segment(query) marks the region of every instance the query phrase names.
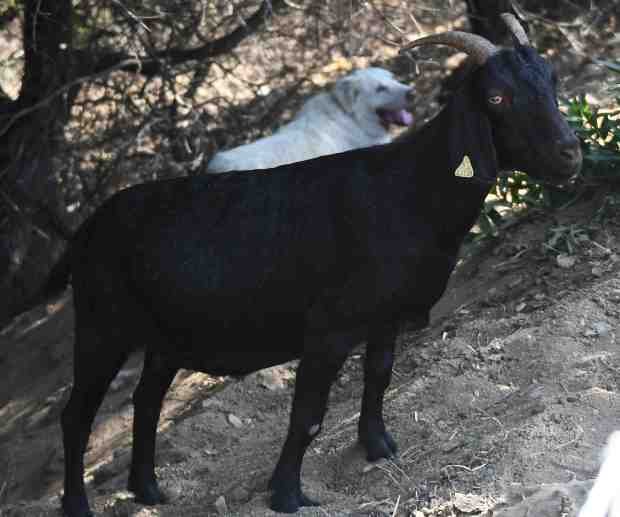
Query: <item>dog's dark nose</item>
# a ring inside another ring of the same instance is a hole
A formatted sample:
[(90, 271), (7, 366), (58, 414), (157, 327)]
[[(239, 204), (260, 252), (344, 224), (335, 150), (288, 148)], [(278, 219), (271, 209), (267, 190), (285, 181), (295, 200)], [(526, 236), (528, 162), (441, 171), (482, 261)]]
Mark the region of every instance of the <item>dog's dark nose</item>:
[(413, 87), (411, 87), (406, 94), (406, 98), (408, 102), (412, 102), (414, 100), (414, 96), (415, 96)]

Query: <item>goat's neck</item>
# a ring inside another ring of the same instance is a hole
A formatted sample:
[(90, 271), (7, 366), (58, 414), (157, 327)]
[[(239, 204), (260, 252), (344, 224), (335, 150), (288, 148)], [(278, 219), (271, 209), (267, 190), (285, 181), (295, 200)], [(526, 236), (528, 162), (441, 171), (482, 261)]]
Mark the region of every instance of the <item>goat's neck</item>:
[[(494, 181), (498, 170), (484, 170), (485, 175), (478, 177), (474, 166), (474, 176), (470, 178), (456, 176), (457, 163), (451, 150), (462, 148), (464, 143), (455, 139), (466, 137), (454, 129), (454, 125), (459, 123), (464, 107), (456, 101), (451, 103), (438, 115), (416, 133), (400, 141), (396, 146), (400, 164), (399, 169), (403, 175), (403, 182), (406, 186), (413, 209), (418, 217), (425, 217), (445, 246), (457, 249), (465, 236), (478, 217), (483, 206), (484, 200)], [(465, 148), (463, 157), (469, 152)]]

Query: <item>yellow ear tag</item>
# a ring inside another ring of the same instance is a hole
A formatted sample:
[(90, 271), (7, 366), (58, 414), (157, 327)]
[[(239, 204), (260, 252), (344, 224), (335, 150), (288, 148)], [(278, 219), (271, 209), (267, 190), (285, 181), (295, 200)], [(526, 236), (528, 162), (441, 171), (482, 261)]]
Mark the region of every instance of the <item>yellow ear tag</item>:
[(469, 156), (465, 155), (462, 161), (453, 174), (457, 177), (466, 178), (470, 178), (474, 176), (474, 172)]

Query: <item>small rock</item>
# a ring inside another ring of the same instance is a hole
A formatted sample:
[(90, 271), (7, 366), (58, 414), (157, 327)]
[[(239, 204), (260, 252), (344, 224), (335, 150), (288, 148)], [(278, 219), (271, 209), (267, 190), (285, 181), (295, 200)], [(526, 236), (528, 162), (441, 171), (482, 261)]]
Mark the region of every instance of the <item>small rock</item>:
[(520, 302), (515, 308), (516, 312), (522, 312), (527, 306), (528, 305), (524, 302)]
[(284, 366), (275, 366), (259, 371), (257, 374), (257, 380), (259, 385), (269, 390), (273, 391), (285, 388), (287, 385), (287, 381), (294, 378), (294, 373)]
[(228, 421), (233, 427), (238, 428), (238, 429), (243, 427), (243, 423), (241, 419), (237, 416), (231, 413), (229, 413), (227, 417)]
[(603, 270), (602, 268), (598, 266), (594, 266), (591, 271), (593, 275), (597, 277), (601, 277), (603, 274)]
[(229, 511), (227, 506), (226, 501), (223, 495), (220, 495), (216, 500), (214, 504), (217, 511), (219, 515), (224, 515), (228, 514)]
[(205, 409), (211, 408), (218, 409), (222, 409), (223, 407), (223, 403), (219, 400), (215, 398), (208, 398), (202, 401), (202, 407)]
[(574, 256), (572, 256), (564, 254), (559, 254), (556, 258), (557, 265), (562, 268), (566, 269), (571, 268), (575, 265), (576, 259)]
[(461, 512), (467, 514), (479, 513), (487, 509), (488, 505), (483, 497), (475, 494), (464, 494), (456, 492), (454, 500), (454, 507)]
[(251, 498), (251, 494), (246, 488), (242, 486), (238, 486), (231, 491), (230, 496), (233, 501), (240, 502), (246, 502)]
[(170, 502), (178, 501), (183, 495), (183, 490), (181, 486), (175, 485), (173, 486), (167, 486), (166, 485), (165, 494)]
[(608, 335), (611, 331), (612, 329), (611, 325), (604, 321), (597, 321), (599, 322), (595, 322), (592, 326), (593, 330), (597, 333), (598, 336), (604, 336)]

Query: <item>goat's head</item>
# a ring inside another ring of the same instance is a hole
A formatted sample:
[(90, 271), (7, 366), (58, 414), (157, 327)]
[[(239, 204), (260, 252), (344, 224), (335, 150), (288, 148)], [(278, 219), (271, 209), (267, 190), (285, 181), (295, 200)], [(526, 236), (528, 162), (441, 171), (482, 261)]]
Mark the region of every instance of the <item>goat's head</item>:
[(467, 82), (470, 86), (468, 94), (474, 97), (473, 104), (489, 120), (498, 167), (503, 170), (519, 169), (541, 180), (560, 181), (575, 175), (580, 170), (582, 159), (579, 141), (558, 109), (556, 91), (556, 76), (550, 65), (530, 46), (525, 32), (513, 15), (503, 13), (502, 17), (514, 35), (515, 49), (500, 49), (484, 38), (474, 34), (455, 31), (430, 36), (416, 40), (408, 48), (419, 45), (438, 44), (449, 45), (467, 53), (479, 66)]

